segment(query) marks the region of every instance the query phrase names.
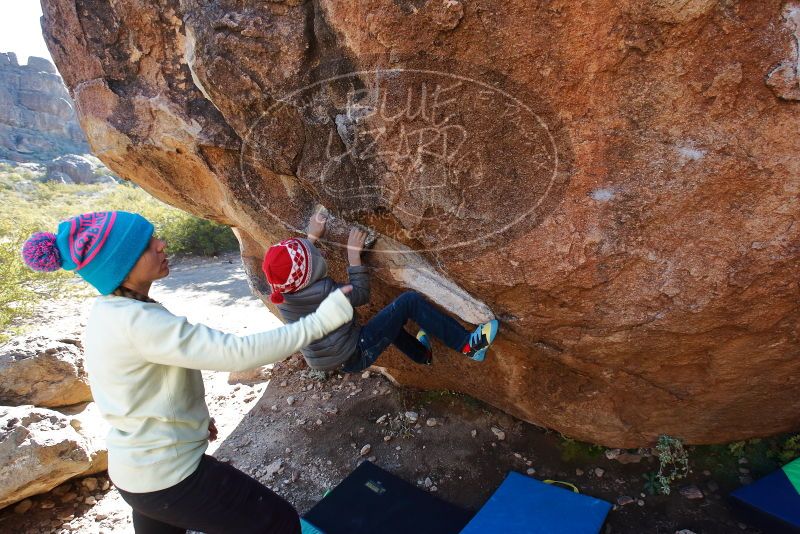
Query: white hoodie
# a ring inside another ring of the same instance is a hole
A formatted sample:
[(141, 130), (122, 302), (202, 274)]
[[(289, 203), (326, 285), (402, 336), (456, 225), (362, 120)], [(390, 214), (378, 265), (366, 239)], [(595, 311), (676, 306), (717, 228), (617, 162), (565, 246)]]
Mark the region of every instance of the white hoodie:
[(353, 312), (350, 302), (341, 291), (336, 291), (323, 301), (316, 312), (292, 324), (261, 333), (241, 337), (190, 323), (183, 317), (175, 316), (160, 305), (111, 295), (97, 298), (90, 315), (85, 338), (85, 363), (93, 396), (100, 411), (112, 427), (108, 436), (109, 476), (119, 488), (134, 493), (157, 491), (177, 484), (195, 471), (208, 443), (209, 414), (204, 397), (204, 387), (200, 370), (239, 371), (279, 361), (351, 320)]

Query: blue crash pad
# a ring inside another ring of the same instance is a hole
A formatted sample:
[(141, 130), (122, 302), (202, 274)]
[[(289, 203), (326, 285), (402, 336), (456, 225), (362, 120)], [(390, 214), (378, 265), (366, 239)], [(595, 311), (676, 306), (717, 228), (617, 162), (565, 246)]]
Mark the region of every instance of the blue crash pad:
[(732, 493), (731, 497), (736, 501), (774, 521), (776, 527), (784, 527), (785, 531), (800, 532), (800, 496), (782, 468), (760, 479), (754, 483), (742, 487)]
[(313, 532), (312, 527), (327, 534), (458, 534), (473, 515), (469, 512), (437, 498), (429, 492), (416, 487), (366, 460), (358, 467), (304, 516), (304, 534)]
[(461, 532), (461, 534), (484, 534), (488, 533), (519, 534), (598, 534), (612, 505), (608, 502), (576, 493), (562, 488), (547, 484), (512, 471), (501, 485)]
[(323, 532), (310, 523), (305, 520), (304, 518), (300, 518), (301, 530), (301, 534), (324, 534)]

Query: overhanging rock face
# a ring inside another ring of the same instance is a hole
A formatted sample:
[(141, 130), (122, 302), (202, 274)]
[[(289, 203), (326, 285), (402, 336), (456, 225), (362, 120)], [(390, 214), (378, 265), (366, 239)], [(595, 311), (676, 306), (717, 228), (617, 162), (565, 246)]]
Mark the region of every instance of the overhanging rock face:
[(236, 227), (255, 290), (263, 288), (258, 266), (264, 247), (301, 229), (316, 205), (324, 205), (334, 216), (325, 246), (334, 275), (342, 276), (347, 224), (361, 223), (379, 237), (369, 259), (375, 278), (372, 313), (407, 287), (420, 290), (469, 322), (494, 314), (502, 321), (502, 335), (485, 363), (477, 364), (436, 346), (434, 368), (419, 369), (391, 351), (379, 361), (402, 384), (464, 391), (522, 418), (576, 437), (615, 446), (645, 445), (664, 432), (695, 443), (731, 440), (796, 429), (800, 426), (800, 220), (800, 121), (797, 34), (800, 29), (800, 7), (785, 2), (639, 1), (558, 2), (435, 0), (284, 1), (43, 0), (45, 35), (54, 58), (71, 92), (92, 148), (109, 167), (172, 204)]

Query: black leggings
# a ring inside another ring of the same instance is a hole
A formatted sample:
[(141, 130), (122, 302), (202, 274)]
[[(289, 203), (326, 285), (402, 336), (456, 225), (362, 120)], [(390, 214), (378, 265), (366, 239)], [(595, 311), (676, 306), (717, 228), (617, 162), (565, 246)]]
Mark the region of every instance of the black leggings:
[(131, 493), (118, 489), (121, 496), (133, 509), (133, 523), (136, 534), (183, 534), (189, 529), (209, 534), (223, 533), (240, 534), (301, 534), (298, 514), (289, 503), (256, 480), (233, 467), (221, 462), (210, 456), (204, 454), (196, 471), (184, 480), (168, 489), (145, 493)]

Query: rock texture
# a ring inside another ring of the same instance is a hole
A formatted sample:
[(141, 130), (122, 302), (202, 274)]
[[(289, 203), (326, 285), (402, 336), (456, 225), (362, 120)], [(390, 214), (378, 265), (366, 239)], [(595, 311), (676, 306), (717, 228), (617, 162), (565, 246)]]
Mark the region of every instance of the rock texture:
[(335, 217), (326, 245), (333, 275), (343, 276), (342, 244), (348, 223), (369, 225), (379, 238), (368, 260), (375, 277), (372, 312), (407, 287), (416, 287), (471, 322), (491, 312), (503, 321), (502, 336), (481, 366), (436, 346), (434, 368), (421, 371), (392, 351), (379, 361), (400, 383), (465, 391), (524, 419), (584, 439), (622, 447), (648, 444), (663, 432), (694, 443), (732, 440), (796, 429), (800, 426), (800, 307), (800, 158), (796, 4), (780, 2), (638, 1), (578, 3), (477, 0), (254, 1), (44, 0), (44, 32), (53, 56), (71, 92), (92, 149), (109, 167), (162, 199), (197, 214), (235, 226), (256, 292), (264, 289), (258, 265), (265, 246), (300, 229), (319, 203)]
[(107, 469), (107, 452), (97, 448), (102, 441), (94, 435), (87, 437), (81, 433), (81, 427), (87, 423), (78, 417), (66, 416), (54, 411), (30, 406), (0, 407), (0, 508), (21, 500), (29, 496), (48, 491), (74, 476), (93, 474)]
[(14, 339), (0, 348), (0, 404), (14, 406), (29, 404), (42, 407), (61, 407), (87, 402), (92, 399), (87, 377), (83, 367), (83, 356), (79, 341), (69, 339), (56, 340), (41, 336), (27, 336)]
[(89, 150), (85, 137), (77, 122), (71, 99), (60, 77), (51, 63), (44, 58), (30, 57), (27, 65), (19, 65), (14, 53), (0, 53), (0, 158), (16, 161), (44, 160), (71, 152), (83, 153)]

